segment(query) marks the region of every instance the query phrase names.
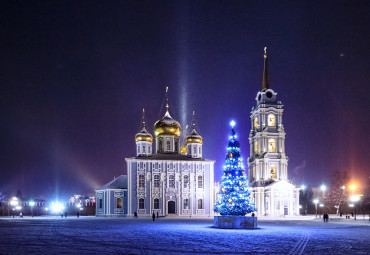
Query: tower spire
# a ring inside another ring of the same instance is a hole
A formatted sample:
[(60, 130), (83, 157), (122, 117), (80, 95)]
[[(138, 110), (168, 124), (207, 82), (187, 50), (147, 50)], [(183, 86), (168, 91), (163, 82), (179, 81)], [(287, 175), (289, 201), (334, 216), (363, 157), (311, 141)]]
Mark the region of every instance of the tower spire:
[(142, 128), (145, 129), (146, 129), (145, 114), (145, 110), (143, 107), (142, 120)]
[(195, 110), (193, 110), (192, 123), (192, 128), (195, 129)]
[(169, 107), (168, 100), (168, 85), (166, 88), (166, 95), (165, 93), (166, 101), (166, 111), (168, 112)]
[(267, 51), (267, 47), (265, 47), (264, 50), (264, 65), (263, 76), (262, 87), (262, 91), (265, 91), (270, 88), (268, 73), (268, 62)]

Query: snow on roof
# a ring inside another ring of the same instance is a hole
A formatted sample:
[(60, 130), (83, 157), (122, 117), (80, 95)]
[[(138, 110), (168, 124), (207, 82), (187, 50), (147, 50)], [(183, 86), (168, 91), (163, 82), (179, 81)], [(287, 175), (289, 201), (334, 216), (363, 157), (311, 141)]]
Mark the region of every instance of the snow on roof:
[(115, 189), (127, 189), (127, 175), (122, 175), (118, 177), (106, 184), (97, 189), (98, 190)]

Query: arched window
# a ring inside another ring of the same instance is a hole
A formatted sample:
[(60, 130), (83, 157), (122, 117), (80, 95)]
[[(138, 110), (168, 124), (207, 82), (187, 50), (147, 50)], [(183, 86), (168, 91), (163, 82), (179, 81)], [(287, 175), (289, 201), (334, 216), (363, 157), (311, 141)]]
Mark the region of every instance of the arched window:
[(186, 174), (183, 178), (184, 184), (184, 188), (189, 188), (189, 176), (187, 175)]
[(144, 144), (143, 149), (143, 153), (146, 153), (146, 146)]
[(160, 178), (159, 174), (155, 174), (154, 177), (154, 186), (155, 188), (159, 188), (160, 186)]
[(163, 151), (163, 138), (159, 138), (158, 141), (158, 151), (161, 152)]
[(268, 117), (268, 126), (276, 126), (275, 117), (275, 115), (273, 114), (269, 114)]
[(277, 177), (277, 167), (274, 165), (270, 165), (270, 169), (271, 177), (272, 179), (276, 179)]
[(116, 198), (116, 208), (122, 208), (122, 198)]
[(159, 199), (154, 199), (154, 209), (159, 209)]
[(195, 155), (197, 152), (197, 147), (195, 146), (193, 146), (193, 151)]
[(258, 152), (258, 143), (256, 140), (254, 143), (254, 153), (257, 154)]
[(202, 176), (198, 176), (198, 188), (203, 188), (203, 177)]
[(269, 139), (268, 142), (268, 146), (269, 152), (276, 152), (276, 140), (274, 139)]
[(203, 209), (203, 200), (202, 199), (198, 199), (198, 209)]
[(169, 151), (170, 151), (171, 147), (170, 148), (171, 143), (168, 139), (166, 142), (166, 150)]
[(191, 155), (191, 145), (188, 145), (187, 151), (189, 155), (190, 153)]
[(255, 129), (258, 128), (258, 117), (255, 117), (254, 120), (254, 127)]
[(144, 200), (145, 199), (141, 198), (139, 200), (139, 209), (144, 209)]
[(174, 175), (169, 175), (169, 187), (171, 188), (175, 188), (175, 184)]
[(144, 176), (145, 175), (141, 174), (139, 176), (139, 188), (144, 188), (145, 183), (144, 182)]
[(189, 209), (189, 199), (185, 199), (183, 200), (184, 202), (184, 208), (182, 209)]
[(257, 178), (256, 177), (256, 166), (253, 166), (253, 179)]

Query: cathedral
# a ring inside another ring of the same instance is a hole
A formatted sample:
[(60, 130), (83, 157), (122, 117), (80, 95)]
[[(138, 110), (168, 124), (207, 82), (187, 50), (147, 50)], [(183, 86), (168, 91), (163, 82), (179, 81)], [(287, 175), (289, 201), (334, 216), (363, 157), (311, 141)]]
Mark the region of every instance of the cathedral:
[[(194, 112), (191, 131), (185, 138), (185, 144), (180, 147), (181, 125), (170, 116), (167, 93), (166, 96), (166, 111), (163, 117), (154, 124), (154, 137), (148, 132), (146, 124), (144, 110), (140, 132), (135, 135), (136, 149), (136, 157), (125, 158), (127, 167), (127, 175), (122, 175), (96, 190), (96, 216), (132, 216), (147, 217), (153, 214), (160, 216), (172, 215), (189, 217), (194, 216), (212, 216), (217, 187), (218, 183), (214, 183), (214, 161), (202, 158), (203, 140), (196, 130)], [(299, 188), (288, 180), (288, 158), (285, 152), (285, 134), (283, 122), (283, 104), (277, 100), (277, 93), (271, 89), (268, 77), (268, 60), (265, 47), (262, 90), (257, 93), (256, 104), (252, 109), (250, 117), (251, 121), (251, 129), (249, 134), (250, 154), (247, 161), (248, 165), (248, 179), (254, 202), (257, 208), (257, 215), (264, 216), (299, 215)]]
[(257, 215), (273, 216), (290, 215), (299, 215), (299, 192), (300, 188), (296, 186), (288, 180), (288, 158), (285, 152), (285, 134), (283, 122), (283, 104), (277, 100), (277, 93), (271, 89), (268, 77), (268, 59), (265, 47), (262, 90), (257, 93), (256, 99), (256, 104), (252, 109), (250, 117), (251, 119), (251, 128), (249, 136), (250, 151), (250, 155), (248, 159), (248, 171), (249, 183), (252, 188), (252, 192), (257, 209)]
[[(163, 117), (154, 124), (155, 145), (153, 145), (153, 137), (147, 130), (144, 112), (143, 109), (142, 126), (140, 132), (135, 135), (136, 147), (136, 157), (126, 158), (127, 170), (127, 179), (121, 176), (119, 181), (113, 181), (96, 190), (97, 204), (97, 216), (130, 216), (147, 217), (152, 215), (165, 216), (171, 215), (189, 217), (204, 217), (213, 215), (214, 195), (214, 161), (202, 158), (203, 139), (196, 131), (194, 112), (191, 132), (185, 138), (185, 144), (180, 147), (181, 126), (169, 113), (168, 97), (166, 95), (166, 111)], [(117, 190), (118, 183), (122, 186)]]

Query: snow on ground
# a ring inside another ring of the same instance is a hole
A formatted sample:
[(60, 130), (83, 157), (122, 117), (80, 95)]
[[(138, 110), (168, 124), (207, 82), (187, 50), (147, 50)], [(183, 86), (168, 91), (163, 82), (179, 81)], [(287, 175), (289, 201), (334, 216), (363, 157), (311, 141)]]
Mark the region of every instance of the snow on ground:
[(0, 254), (29, 254), (79, 253), (90, 254), (100, 253), (141, 254), (279, 254), (370, 254), (370, 223), (367, 218), (358, 220), (338, 218), (333, 217), (329, 223), (324, 223), (321, 219), (310, 216), (291, 218), (278, 218), (274, 220), (270, 218), (260, 218), (258, 224), (259, 230), (228, 230), (216, 229), (212, 227), (213, 219), (175, 219), (161, 218), (153, 222), (151, 218), (137, 219), (122, 218), (70, 217), (66, 218), (50, 217), (0, 218)]

